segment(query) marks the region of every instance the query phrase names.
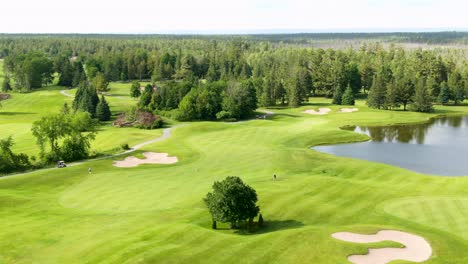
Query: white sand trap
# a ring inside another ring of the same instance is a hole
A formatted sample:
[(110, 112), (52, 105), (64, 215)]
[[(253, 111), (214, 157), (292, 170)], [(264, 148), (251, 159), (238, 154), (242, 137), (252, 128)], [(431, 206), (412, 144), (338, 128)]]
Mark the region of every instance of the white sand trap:
[(395, 260), (403, 260), (417, 262), (423, 262), (429, 259), (432, 254), (432, 249), (429, 243), (422, 237), (408, 233), (399, 231), (387, 230), (383, 230), (373, 235), (366, 235), (344, 232), (335, 233), (331, 236), (337, 239), (349, 242), (358, 243), (373, 243), (385, 241), (392, 241), (397, 242), (405, 246), (404, 248), (391, 248), (369, 249), (369, 253), (366, 255), (352, 255), (347, 257), (349, 261), (356, 264), (385, 264)]
[(358, 108), (342, 108), (341, 107), (340, 112), (347, 113), (355, 112), (359, 110)]
[(173, 164), (179, 161), (177, 157), (169, 157), (167, 153), (144, 152), (145, 159), (140, 159), (133, 156), (126, 157), (123, 161), (114, 161), (114, 166), (119, 167), (135, 167), (141, 164)]
[(318, 111), (314, 110), (310, 109), (312, 110), (305, 110), (304, 113), (315, 115), (323, 115), (327, 114), (332, 110), (329, 108), (319, 108)]

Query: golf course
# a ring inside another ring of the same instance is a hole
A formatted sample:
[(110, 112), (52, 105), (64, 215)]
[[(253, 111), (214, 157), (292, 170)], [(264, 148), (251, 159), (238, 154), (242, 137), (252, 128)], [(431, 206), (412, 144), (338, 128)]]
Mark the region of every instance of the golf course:
[[(311, 146), (363, 141), (369, 138), (365, 135), (339, 129), (350, 125), (382, 125), (423, 122), (437, 115), (468, 114), (467, 106), (436, 106), (434, 113), (377, 110), (366, 107), (365, 101), (357, 100), (355, 112), (341, 112), (339, 106), (331, 104), (330, 99), (313, 97), (299, 108), (260, 108), (257, 112), (274, 112), (265, 119), (234, 123), (216, 122), (168, 122), (167, 127), (176, 126), (166, 138), (124, 155), (83, 162), (63, 169), (51, 168), (0, 178), (0, 263), (347, 263), (347, 256), (366, 253), (368, 248), (401, 247), (397, 242), (387, 241), (365, 244), (356, 244), (335, 239), (331, 235), (337, 232), (373, 234), (381, 230), (399, 230), (423, 237), (432, 246), (432, 255), (426, 263), (467, 263), (468, 226), (468, 179), (464, 177), (429, 176), (385, 164), (335, 156), (311, 150)], [(211, 229), (211, 218), (202, 200), (214, 182), (228, 176), (238, 176), (257, 191), (261, 212), (265, 220), (265, 227), (253, 233), (230, 229), (221, 223), (216, 230)], [(30, 93), (13, 93), (11, 98), (2, 102), (0, 113), (0, 132), (13, 136), (15, 151), (36, 155), (39, 151), (30, 132), (31, 123), (50, 111), (58, 111), (65, 102), (69, 103), (74, 99), (62, 94), (63, 87), (48, 86)], [(111, 127), (110, 123), (101, 126), (91, 149), (99, 153), (118, 154), (120, 144), (126, 143), (132, 146), (161, 137), (164, 129), (150, 130)], [(129, 156), (141, 156), (145, 152), (165, 153), (179, 160), (171, 164), (144, 164), (129, 168), (116, 167), (112, 164)], [(106, 97), (113, 113), (125, 110), (136, 101), (128, 95), (129, 83), (110, 83), (111, 95)], [(330, 108), (325, 115), (310, 115), (304, 111)], [(75, 88), (66, 92), (74, 96)], [(278, 179), (271, 180), (274, 173)]]

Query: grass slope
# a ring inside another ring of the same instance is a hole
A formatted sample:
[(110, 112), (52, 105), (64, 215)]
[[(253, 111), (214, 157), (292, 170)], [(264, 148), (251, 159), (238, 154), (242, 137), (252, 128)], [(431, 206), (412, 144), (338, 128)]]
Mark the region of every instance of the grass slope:
[[(465, 220), (460, 220), (459, 228), (451, 228), (452, 223), (443, 219), (459, 218), (462, 214), (456, 211), (467, 207), (459, 202), (447, 206), (452, 200), (439, 201), (437, 197), (449, 197), (465, 201), (468, 179), (464, 178), (426, 176), (388, 165), (337, 157), (310, 150), (308, 146), (365, 140), (365, 136), (339, 129), (340, 126), (353, 124), (370, 125), (410, 122), (421, 122), (434, 115), (415, 113), (371, 110), (359, 100), (360, 111), (355, 113), (338, 113), (334, 111), (324, 116), (314, 116), (301, 113), (305, 109), (327, 106), (335, 110), (339, 107), (328, 105), (326, 99), (314, 99), (312, 105), (296, 109), (275, 109), (276, 115), (270, 120), (258, 120), (235, 124), (205, 122), (193, 123), (173, 130), (170, 138), (146, 147), (140, 151), (167, 152), (178, 157), (181, 162), (171, 165), (147, 165), (125, 169), (113, 167), (112, 160), (101, 160), (60, 170), (40, 171), (21, 176), (0, 179), (0, 263), (265, 263), (347, 263), (346, 255), (366, 252), (367, 246), (338, 241), (329, 236), (336, 231), (372, 232), (382, 229), (398, 229), (421, 235), (429, 240), (434, 250), (434, 255), (428, 263), (468, 263), (466, 234), (458, 232)], [(211, 230), (210, 217), (202, 201), (214, 181), (229, 175), (238, 175), (257, 190), (261, 209), (267, 225), (262, 232), (254, 234), (239, 234), (230, 230)], [(439, 107), (437, 113), (468, 112), (468, 107)], [(110, 128), (108, 136), (133, 140), (135, 136)], [(427, 211), (428, 206), (432, 212), (419, 216), (418, 212)], [(88, 175), (86, 168), (93, 167), (94, 174)], [(274, 173), (278, 175), (278, 181), (273, 182), (271, 178)], [(378, 247), (396, 244), (379, 242)], [(17, 115), (23, 118), (31, 118), (26, 115)], [(420, 201), (413, 197), (424, 197)]]

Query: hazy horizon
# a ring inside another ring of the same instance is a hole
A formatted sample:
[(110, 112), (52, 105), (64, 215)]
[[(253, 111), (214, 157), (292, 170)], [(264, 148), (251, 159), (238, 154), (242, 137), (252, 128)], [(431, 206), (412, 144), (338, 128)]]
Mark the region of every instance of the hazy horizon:
[(184, 0), (162, 1), (140, 0), (118, 0), (111, 2), (102, 2), (90, 0), (83, 0), (72, 5), (58, 0), (44, 0), (38, 1), (19, 0), (3, 3), (2, 9), (7, 11), (0, 16), (0, 33), (53, 33), (144, 34), (238, 34), (279, 33), (338, 33), (361, 32), (371, 33), (394, 32), (427, 32), (450, 31), (468, 31), (468, 20), (465, 14), (468, 7), (468, 2), (461, 0), (449, 0), (442, 2), (434, 0), (366, 0), (346, 1), (340, 0), (318, 1), (293, 0), (285, 2), (278, 0), (248, 0), (226, 1), (207, 0), (191, 1)]

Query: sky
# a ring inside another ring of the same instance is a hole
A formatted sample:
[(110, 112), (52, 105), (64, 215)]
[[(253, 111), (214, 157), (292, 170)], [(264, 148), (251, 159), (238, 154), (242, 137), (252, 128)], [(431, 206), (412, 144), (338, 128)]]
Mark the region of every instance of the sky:
[(0, 33), (7, 33), (212, 33), (261, 33), (300, 32), (366, 32), (463, 30), (468, 32), (468, 0), (321, 0), (233, 0), (229, 1), (219, 0), (88, 0), (9, 0), (1, 3), (0, 22)]

